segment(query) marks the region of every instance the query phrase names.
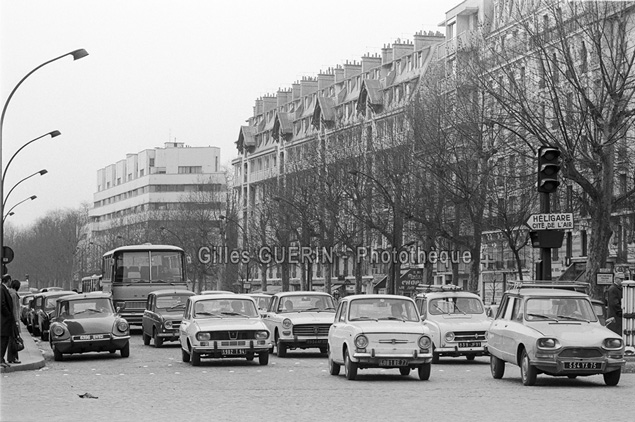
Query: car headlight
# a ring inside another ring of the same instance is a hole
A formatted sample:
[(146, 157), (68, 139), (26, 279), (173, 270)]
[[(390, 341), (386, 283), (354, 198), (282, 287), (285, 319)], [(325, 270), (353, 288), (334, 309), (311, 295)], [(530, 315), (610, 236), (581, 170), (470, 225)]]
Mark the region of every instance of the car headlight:
[(54, 335), (59, 337), (63, 335), (65, 330), (64, 329), (63, 327), (59, 325), (55, 325), (51, 330)]
[(292, 326), (293, 325), (291, 320), (289, 318), (285, 318), (282, 323), (283, 328), (288, 329), (290, 329)]
[(200, 332), (196, 334), (196, 337), (198, 341), (207, 341), (211, 340), (211, 334), (208, 332)]
[(368, 346), (369, 342), (367, 337), (364, 335), (358, 335), (355, 339), (354, 343), (355, 343), (356, 348), (363, 349), (364, 349)]
[(255, 336), (256, 339), (260, 340), (267, 339), (269, 336), (269, 332), (267, 331), (256, 331)]
[(164, 327), (167, 329), (172, 329), (173, 327), (173, 322), (172, 320), (168, 320), (164, 322)]
[(445, 335), (445, 340), (448, 341), (453, 341), (455, 338), (455, 336), (453, 332), (447, 332)]
[(118, 320), (116, 324), (116, 326), (117, 330), (123, 333), (127, 331), (129, 328), (129, 327), (128, 323), (124, 320)]
[(623, 341), (622, 339), (614, 338), (608, 338), (603, 341), (602, 347), (605, 349), (614, 350), (618, 350), (622, 348), (623, 346)]
[(555, 338), (541, 338), (537, 340), (537, 347), (543, 349), (556, 349), (560, 348), (560, 344), (558, 340)]
[(427, 336), (421, 336), (418, 341), (418, 346), (419, 344), (420, 349), (429, 349), (432, 347), (432, 343), (431, 339)]

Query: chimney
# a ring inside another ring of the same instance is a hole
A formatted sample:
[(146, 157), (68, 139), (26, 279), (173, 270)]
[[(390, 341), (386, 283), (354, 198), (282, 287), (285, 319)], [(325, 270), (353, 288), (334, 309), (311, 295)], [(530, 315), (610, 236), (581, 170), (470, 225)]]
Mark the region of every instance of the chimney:
[(321, 91), (335, 82), (335, 76), (332, 70), (333, 69), (328, 69), (327, 72), (320, 72), (317, 77), (318, 83), (318, 91)]
[(275, 108), (277, 104), (277, 99), (274, 95), (268, 94), (262, 98), (263, 104), (263, 113), (265, 113)]
[(402, 41), (398, 38), (393, 44), (393, 61), (413, 53), (414, 51), (414, 45), (408, 41)]
[(336, 83), (341, 82), (344, 80), (344, 69), (339, 65), (338, 64), (334, 70), (335, 77), (335, 81)]
[(415, 51), (418, 51), (435, 44), (443, 42), (446, 38), (441, 33), (437, 31), (436, 35), (431, 31), (427, 34), (422, 31), (417, 32), (419, 33), (414, 34), (414, 46)]
[(316, 78), (307, 77), (303, 77), (300, 83), (301, 88), (300, 91), (302, 92), (299, 94), (303, 97), (311, 94), (317, 91), (318, 87), (318, 82)]
[(361, 73), (362, 69), (362, 65), (354, 61), (350, 63), (347, 61), (344, 65), (344, 79), (348, 79)]
[(362, 57), (362, 73), (365, 73), (374, 68), (381, 66), (381, 57), (377, 54), (369, 55), (368, 53)]
[(300, 98), (301, 94), (301, 88), (300, 83), (296, 81), (292, 85), (292, 99), (294, 100)]
[(254, 116), (257, 116), (263, 114), (263, 103), (262, 99), (258, 99), (255, 101), (254, 112)]
[(280, 107), (289, 102), (290, 102), (291, 98), (291, 92), (292, 91), (288, 90), (279, 89), (277, 92), (277, 107)]
[(393, 59), (393, 50), (389, 45), (385, 45), (381, 50), (382, 54), (382, 65), (385, 65), (390, 63)]

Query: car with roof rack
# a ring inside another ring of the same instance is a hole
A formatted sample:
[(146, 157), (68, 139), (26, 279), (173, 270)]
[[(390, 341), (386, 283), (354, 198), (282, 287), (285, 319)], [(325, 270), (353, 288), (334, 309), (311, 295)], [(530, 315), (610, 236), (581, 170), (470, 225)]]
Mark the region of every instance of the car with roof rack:
[(476, 359), (474, 357), (487, 355), (487, 339), (486, 334), (491, 322), (491, 318), (487, 316), (485, 307), (480, 296), (463, 290), (456, 285), (444, 285), (442, 286), (430, 286), (422, 293), (416, 294), (415, 301), (423, 320), (423, 325), (429, 329), (433, 344), (433, 363), (438, 363), (440, 356), (457, 357), (464, 356), (470, 361)]
[(182, 289), (164, 289), (151, 292), (148, 295), (146, 306), (142, 319), (142, 335), (144, 345), (149, 345), (152, 338), (155, 347), (158, 348), (162, 347), (165, 341), (178, 341), (179, 337), (179, 329), (188, 296), (194, 296), (194, 292)]
[(569, 289), (539, 288), (523, 284), (512, 288), (504, 293), (500, 309), (488, 330), (487, 348), (490, 354), (490, 365), (493, 378), (498, 379), (503, 378), (506, 362), (519, 366), (522, 384), (528, 386), (534, 385), (539, 374), (574, 378), (581, 376), (602, 375), (606, 385), (614, 386), (618, 384), (625, 363), (623, 339), (602, 325), (597, 316), (590, 298), (587, 294)]

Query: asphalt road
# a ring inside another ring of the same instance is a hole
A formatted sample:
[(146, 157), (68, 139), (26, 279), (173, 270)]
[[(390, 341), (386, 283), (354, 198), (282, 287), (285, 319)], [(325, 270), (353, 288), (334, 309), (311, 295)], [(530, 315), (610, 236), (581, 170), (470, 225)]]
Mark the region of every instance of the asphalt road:
[[(347, 381), (343, 374), (334, 377), (329, 374), (326, 357), (312, 351), (290, 351), (288, 359), (272, 356), (268, 366), (244, 360), (204, 360), (200, 368), (183, 363), (178, 343), (167, 343), (160, 349), (143, 345), (139, 332), (134, 332), (129, 359), (107, 353), (66, 356), (64, 362), (55, 362), (48, 344), (41, 344), (47, 365), (40, 370), (9, 373), (2, 376), (0, 421), (158, 421), (171, 420), (259, 421), (268, 420), (301, 421), (407, 421), (526, 421), (547, 420), (570, 421), (633, 421), (635, 413), (635, 374), (623, 374), (618, 387), (606, 387), (601, 376), (573, 379), (539, 376), (535, 387), (522, 387), (518, 368), (508, 364), (502, 381), (491, 378), (488, 358), (478, 358), (471, 363), (464, 358), (446, 358), (434, 366), (429, 381), (419, 381), (415, 371), (405, 378), (396, 370), (369, 369), (360, 371), (357, 381)], [(96, 398), (80, 398), (86, 393)]]

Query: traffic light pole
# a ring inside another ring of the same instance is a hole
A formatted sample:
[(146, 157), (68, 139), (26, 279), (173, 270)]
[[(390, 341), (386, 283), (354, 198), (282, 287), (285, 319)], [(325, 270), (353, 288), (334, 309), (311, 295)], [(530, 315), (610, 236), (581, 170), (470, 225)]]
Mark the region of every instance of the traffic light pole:
[[(551, 247), (541, 247), (541, 264), (540, 266), (541, 270), (541, 274), (539, 275), (541, 280), (552, 280), (551, 257)], [(550, 213), (550, 202), (549, 193), (540, 193), (540, 203), (541, 213), (547, 214)]]

